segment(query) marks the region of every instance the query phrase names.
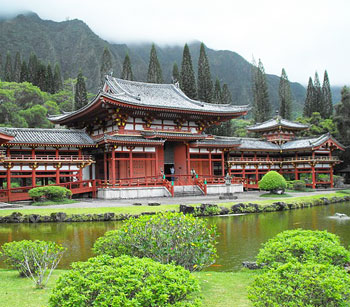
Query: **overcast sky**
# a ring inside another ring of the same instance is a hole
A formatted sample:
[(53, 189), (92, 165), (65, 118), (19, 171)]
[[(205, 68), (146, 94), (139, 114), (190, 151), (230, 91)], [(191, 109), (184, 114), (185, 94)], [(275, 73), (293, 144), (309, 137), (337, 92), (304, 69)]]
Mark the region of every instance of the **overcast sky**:
[(307, 84), (309, 76), (313, 77), (316, 70), (319, 74), (322, 83), (324, 69), (328, 70), (331, 85), (350, 85), (350, 0), (344, 0), (230, 0), (179, 0), (175, 1), (159, 0), (94, 0), (61, 0), (57, 1), (41, 0), (0, 0), (0, 13), (5, 14), (28, 10), (35, 12), (43, 19), (58, 21), (76, 18), (82, 20), (97, 34), (102, 38), (116, 43), (154, 42), (158, 44), (182, 44), (195, 40), (203, 41), (209, 48), (235, 51), (250, 62), (253, 56), (256, 60), (261, 59), (267, 73), (280, 75), (283, 66), (286, 70), (289, 80)]

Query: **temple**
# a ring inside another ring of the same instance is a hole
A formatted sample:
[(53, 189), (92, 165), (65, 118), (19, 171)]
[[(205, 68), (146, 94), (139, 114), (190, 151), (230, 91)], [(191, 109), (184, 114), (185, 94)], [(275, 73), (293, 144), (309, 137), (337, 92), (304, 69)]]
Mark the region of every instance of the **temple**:
[[(28, 190), (33, 187), (44, 185), (61, 185), (71, 189), (74, 194), (90, 193), (101, 198), (123, 198), (165, 196), (173, 196), (180, 193), (218, 194), (228, 192), (241, 191), (245, 188), (258, 188), (257, 182), (268, 170), (276, 170), (292, 179), (305, 178), (311, 188), (321, 185), (333, 186), (333, 166), (340, 161), (332, 154), (335, 149), (344, 149), (330, 134), (312, 138), (297, 138), (295, 134), (309, 127), (277, 117), (268, 121), (248, 128), (249, 132), (261, 135), (255, 138), (223, 137), (208, 135), (204, 132), (206, 128), (247, 114), (250, 108), (245, 106), (206, 103), (190, 99), (174, 84), (152, 84), (123, 80), (107, 76), (103, 87), (93, 100), (81, 109), (49, 118), (56, 126), (56, 129), (12, 128), (0, 128), (0, 201), (12, 201), (28, 199)], [(230, 186), (226, 180), (230, 174)]]

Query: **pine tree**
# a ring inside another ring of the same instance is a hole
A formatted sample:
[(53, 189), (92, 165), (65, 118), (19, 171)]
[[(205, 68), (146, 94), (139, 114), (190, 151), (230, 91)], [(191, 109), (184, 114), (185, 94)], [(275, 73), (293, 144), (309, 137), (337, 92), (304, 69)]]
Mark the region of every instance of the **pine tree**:
[(221, 104), (222, 102), (222, 94), (220, 82), (218, 78), (217, 78), (215, 82), (213, 97), (213, 102), (217, 104)]
[(20, 78), (20, 82), (28, 82), (28, 69), (25, 59), (22, 63), (21, 67)]
[(198, 100), (210, 103), (211, 101), (212, 103), (213, 87), (211, 76), (209, 62), (205, 51), (205, 47), (203, 43), (201, 43), (200, 50), (200, 54), (198, 62), (198, 75), (197, 84), (198, 96)]
[(177, 63), (175, 62), (173, 65), (172, 76), (172, 80), (174, 84), (175, 84), (175, 83), (180, 81), (180, 75)]
[(100, 82), (101, 88), (104, 84), (105, 80), (105, 75), (107, 75), (111, 73), (112, 65), (112, 57), (110, 52), (108, 48), (106, 47), (105, 47), (102, 55), (100, 71), (100, 78), (101, 84)]
[(335, 112), (334, 121), (336, 122), (339, 133), (342, 143), (346, 145), (350, 145), (350, 88), (346, 86), (344, 86), (341, 92), (341, 102), (335, 106)]
[(150, 53), (150, 57), (148, 70), (147, 77), (147, 82), (152, 83), (163, 83), (163, 80), (161, 67), (159, 62), (158, 59), (155, 46), (153, 43), (151, 49)]
[(125, 58), (123, 64), (123, 68), (122, 72), (121, 79), (128, 80), (132, 81), (133, 80), (133, 76), (131, 64), (130, 58), (128, 54), (129, 53), (126, 53)]
[(19, 81), (20, 83), (21, 71), (21, 57), (19, 52), (17, 52), (15, 58), (15, 60), (13, 72), (13, 81), (18, 83)]
[(197, 94), (195, 77), (193, 69), (191, 57), (188, 45), (186, 44), (185, 44), (183, 52), (183, 56), (181, 68), (180, 83), (180, 87), (185, 94), (190, 98), (193, 99), (197, 99)]
[(263, 122), (269, 119), (271, 115), (271, 105), (269, 99), (268, 90), (265, 72), (263, 65), (260, 59), (258, 65), (259, 66), (253, 65), (253, 96), (254, 100), (253, 117), (255, 122)]
[(46, 91), (52, 94), (56, 93), (55, 92), (54, 85), (54, 80), (52, 71), (50, 63), (47, 65), (46, 72)]
[(305, 102), (304, 106), (303, 115), (305, 117), (311, 117), (311, 116), (313, 112), (314, 91), (314, 87), (313, 82), (311, 77), (309, 77)]
[(279, 88), (279, 100), (280, 102), (279, 115), (283, 118), (290, 120), (292, 119), (292, 96), (291, 92), (290, 85), (287, 75), (284, 68), (283, 67), (280, 79)]
[(63, 84), (60, 69), (60, 67), (58, 63), (55, 64), (55, 65), (53, 81), (54, 83), (54, 92), (56, 93), (62, 89), (63, 88)]
[(80, 71), (77, 77), (77, 82), (75, 86), (75, 95), (74, 99), (75, 101), (75, 109), (77, 110), (81, 108), (86, 105), (88, 101), (87, 96), (87, 94), (85, 82), (82, 72)]
[(28, 67), (28, 82), (30, 82), (34, 85), (37, 85), (37, 79), (36, 81), (38, 66), (38, 60), (35, 54), (33, 53), (32, 52), (29, 58)]
[(232, 102), (232, 96), (227, 84), (225, 83), (222, 88), (222, 95), (221, 93), (222, 98), (221, 103), (226, 104), (231, 104)]
[(8, 82), (12, 82), (13, 80), (13, 72), (12, 63), (11, 54), (8, 52), (7, 52), (5, 65), (4, 72), (4, 81)]
[(37, 85), (42, 91), (47, 91), (46, 84), (46, 67), (43, 63), (39, 61), (38, 63), (36, 76), (35, 81), (36, 79), (36, 84), (33, 85)]
[(319, 79), (318, 73), (316, 72), (315, 71), (314, 86), (314, 92), (312, 108), (312, 112), (319, 112), (321, 115), (324, 114), (324, 102), (323, 98), (321, 85)]
[(322, 93), (324, 104), (324, 109), (323, 118), (329, 118), (332, 116), (333, 112), (333, 108), (332, 95), (330, 87), (330, 84), (327, 71), (326, 69), (324, 73), (324, 78), (322, 88)]

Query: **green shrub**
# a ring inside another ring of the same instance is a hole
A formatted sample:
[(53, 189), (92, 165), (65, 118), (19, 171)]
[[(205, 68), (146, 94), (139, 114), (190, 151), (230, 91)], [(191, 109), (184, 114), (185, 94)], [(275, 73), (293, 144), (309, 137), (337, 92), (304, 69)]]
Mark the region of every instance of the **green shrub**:
[(72, 192), (68, 189), (64, 187), (56, 186), (45, 186), (43, 187), (39, 187), (29, 190), (29, 195), (34, 201), (38, 201), (44, 199), (46, 199), (56, 201), (62, 200), (71, 196)]
[(251, 287), (248, 288), (248, 297), (252, 302), (254, 306), (284, 306), (288, 307), (317, 306), (350, 306), (350, 276), (344, 269), (330, 265), (326, 265), (313, 263), (294, 263), (296, 264), (288, 263), (267, 271), (256, 278)]
[(107, 255), (102, 255), (94, 258), (90, 258), (87, 262), (78, 262), (72, 264), (72, 269), (60, 277), (49, 300), (50, 306), (165, 306), (200, 306), (199, 300), (193, 297), (200, 290), (198, 282), (187, 269), (172, 264), (164, 265), (150, 259), (146, 258), (141, 259), (124, 255), (120, 257), (114, 258)]
[(33, 241), (29, 240), (24, 240), (22, 241), (16, 241), (5, 243), (2, 247), (2, 251), (0, 254), (5, 257), (5, 263), (9, 265), (12, 268), (18, 270), (21, 276), (25, 276), (31, 279), (39, 289), (41, 288), (46, 284), (61, 258), (65, 250), (62, 246), (53, 242), (41, 241), (37, 240)]
[(330, 176), (326, 174), (318, 174), (318, 180), (322, 182), (329, 182), (330, 180)]
[(260, 250), (257, 256), (257, 262), (260, 264), (264, 263), (269, 267), (291, 262), (305, 262), (312, 261), (316, 263), (329, 264), (343, 266), (346, 264), (350, 263), (350, 252), (344, 247), (340, 243), (339, 237), (326, 231), (316, 231), (297, 229), (295, 230), (289, 230), (279, 233), (278, 235), (266, 242)]
[(306, 187), (306, 183), (302, 180), (295, 180), (294, 179), (293, 184), (292, 186), (293, 190), (300, 191), (305, 191)]
[(272, 192), (274, 192), (277, 190), (284, 190), (287, 186), (287, 185), (286, 181), (282, 175), (275, 171), (268, 171), (270, 172), (266, 173), (258, 183), (260, 189), (265, 190)]
[(216, 256), (215, 240), (217, 235), (214, 227), (208, 228), (205, 220), (199, 219), (189, 215), (184, 215), (181, 213), (161, 213), (151, 216), (142, 216), (138, 218), (132, 218), (125, 222), (120, 229), (108, 232), (97, 240), (94, 245), (94, 252), (97, 254), (107, 254), (114, 257), (117, 257), (124, 254), (139, 257), (148, 257), (165, 264), (173, 262), (191, 271), (198, 270), (213, 263)]

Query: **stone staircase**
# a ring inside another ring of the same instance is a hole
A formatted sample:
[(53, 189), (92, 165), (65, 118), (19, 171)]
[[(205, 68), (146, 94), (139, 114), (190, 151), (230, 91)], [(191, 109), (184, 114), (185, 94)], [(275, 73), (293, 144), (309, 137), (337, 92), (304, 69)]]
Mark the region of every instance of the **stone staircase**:
[(198, 186), (194, 185), (186, 185), (182, 186), (174, 186), (174, 196), (177, 197), (195, 196), (199, 196), (204, 195), (204, 193)]

